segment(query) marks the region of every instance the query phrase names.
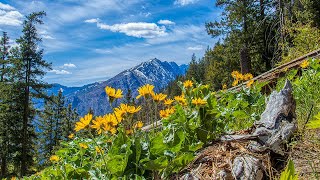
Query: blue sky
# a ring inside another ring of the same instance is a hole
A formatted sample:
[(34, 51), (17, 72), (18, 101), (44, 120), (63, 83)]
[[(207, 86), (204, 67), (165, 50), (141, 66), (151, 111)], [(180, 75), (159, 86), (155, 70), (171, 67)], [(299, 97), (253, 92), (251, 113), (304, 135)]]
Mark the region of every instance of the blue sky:
[(48, 15), (43, 19), (45, 24), (38, 27), (38, 31), (43, 40), (41, 47), (45, 50), (44, 59), (53, 63), (53, 70), (47, 73), (45, 80), (51, 83), (58, 83), (69, 86), (80, 86), (98, 81), (106, 80), (124, 70), (155, 57), (164, 61), (174, 61), (179, 64), (190, 63), (192, 53), (196, 53), (197, 57), (201, 57), (208, 46), (212, 47), (217, 40), (206, 34), (205, 23), (219, 18), (221, 10), (216, 8), (214, 0), (41, 0), (37, 1), (27, 0), (0, 0), (0, 31), (6, 31), (12, 40), (11, 45), (15, 45), (14, 40), (21, 35), (22, 23), (25, 16), (32, 12), (39, 11), (45, 11)]

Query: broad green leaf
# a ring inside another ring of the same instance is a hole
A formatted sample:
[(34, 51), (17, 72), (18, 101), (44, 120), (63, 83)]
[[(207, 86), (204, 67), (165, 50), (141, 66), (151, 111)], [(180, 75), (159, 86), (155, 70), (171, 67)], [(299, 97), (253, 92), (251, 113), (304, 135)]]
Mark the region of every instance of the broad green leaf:
[(111, 157), (109, 157), (106, 163), (109, 170), (113, 175), (120, 176), (122, 175), (127, 165), (127, 158), (125, 154), (121, 154), (123, 155), (114, 155)]
[(164, 140), (162, 133), (157, 133), (156, 136), (151, 139), (150, 147), (150, 151), (152, 155), (163, 155), (164, 152), (167, 148), (166, 144), (163, 142)]
[(235, 111), (234, 110), (233, 115), (236, 119), (246, 119), (250, 117), (251, 116), (248, 116), (246, 112), (242, 110), (237, 110), (239, 111)]
[(166, 157), (162, 156), (160, 156), (160, 157), (154, 160), (151, 160), (145, 164), (145, 168), (149, 170), (157, 170), (159, 171), (163, 169), (169, 165), (169, 162)]

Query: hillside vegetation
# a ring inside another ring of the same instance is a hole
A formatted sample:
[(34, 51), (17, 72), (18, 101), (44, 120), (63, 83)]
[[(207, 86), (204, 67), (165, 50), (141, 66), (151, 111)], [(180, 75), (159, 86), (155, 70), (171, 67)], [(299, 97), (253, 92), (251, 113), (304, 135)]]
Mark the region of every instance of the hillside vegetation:
[[(99, 117), (94, 115), (94, 108), (86, 109), (86, 115), (79, 119), (75, 109), (70, 104), (67, 108), (61, 91), (57, 96), (49, 96), (45, 92), (51, 86), (42, 80), (45, 74), (52, 69), (52, 64), (43, 59), (43, 52), (40, 35), (37, 29), (42, 25), (45, 12), (34, 12), (27, 16), (22, 24), (22, 32), (14, 47), (10, 47), (9, 35), (4, 31), (0, 43), (0, 178), (51, 179), (150, 179), (169, 178), (179, 173), (182, 168), (192, 161), (197, 153), (222, 135), (250, 128), (259, 118), (265, 107), (265, 100), (269, 97), (265, 92), (281, 88), (286, 78), (292, 82), (297, 106), (296, 110), (299, 128), (299, 132), (289, 145), (288, 156), (292, 159), (281, 178), (286, 180), (298, 175), (293, 169), (294, 163), (296, 170), (307, 170), (298, 174), (302, 179), (311, 178), (319, 178), (319, 135), (315, 132), (319, 131), (320, 110), (319, 99), (320, 75), (319, 60), (311, 59), (304, 61), (299, 68), (285, 71), (286, 76), (278, 80), (277, 85), (273, 87), (266, 82), (253, 82), (252, 78), (277, 66), (319, 48), (320, 38), (320, 1), (313, 0), (216, 0), (216, 6), (222, 10), (221, 18), (213, 22), (207, 22), (204, 28), (211, 37), (220, 39), (214, 46), (208, 47), (203, 57), (199, 58), (193, 55), (185, 76), (181, 76), (172, 81), (164, 91), (158, 93), (153, 85), (145, 84), (135, 92), (129, 88), (127, 95), (118, 87), (104, 87), (98, 90), (100, 97), (93, 106), (108, 104), (113, 111)], [(247, 84), (238, 91), (226, 90), (243, 82)], [(158, 127), (143, 132), (143, 126), (151, 124)], [(45, 102), (44, 109), (38, 109), (35, 102)], [(87, 98), (98, 99), (90, 94), (83, 93)], [(158, 128), (159, 119), (162, 125)], [(136, 98), (131, 96), (138, 93)]]
[[(42, 179), (46, 178), (57, 179), (114, 179), (123, 178), (128, 179), (169, 178), (172, 174), (177, 173), (185, 166), (194, 159), (195, 153), (222, 135), (234, 131), (251, 127), (254, 121), (258, 120), (261, 113), (264, 109), (266, 96), (261, 93), (261, 87), (266, 84), (249, 81), (253, 76), (249, 74), (243, 75), (236, 71), (232, 73), (235, 82), (244, 79), (249, 79), (247, 86), (238, 91), (231, 91), (223, 90), (216, 92), (210, 91), (208, 85), (202, 85), (191, 81), (179, 82), (182, 94), (171, 99), (167, 99), (165, 94), (153, 92), (153, 85), (146, 85), (139, 88), (137, 99), (144, 98), (149, 108), (163, 104), (164, 108), (155, 112), (136, 106), (125, 104), (115, 107), (113, 113), (95, 117), (88, 113), (75, 124), (76, 133), (69, 136), (70, 140), (62, 143), (62, 148), (50, 157), (51, 166), (36, 174), (26, 179)], [(319, 122), (318, 113), (320, 113), (318, 88), (320, 84), (320, 60), (311, 59), (301, 64), (301, 76), (297, 76), (298, 69), (289, 71), (284, 79), (289, 79), (293, 82), (294, 95), (297, 105), (297, 116), (301, 132), (306, 122), (306, 114), (311, 113), (311, 118), (306, 128), (310, 129), (319, 128)], [(140, 111), (147, 111), (153, 119), (159, 113), (162, 120), (162, 127), (154, 128), (149, 131), (142, 131), (143, 122), (135, 114)], [(122, 98), (122, 90), (110, 87), (105, 88), (111, 104)], [(283, 86), (283, 80), (279, 80), (278, 87)], [(320, 143), (319, 139), (314, 143)], [(310, 111), (311, 106), (315, 108)]]

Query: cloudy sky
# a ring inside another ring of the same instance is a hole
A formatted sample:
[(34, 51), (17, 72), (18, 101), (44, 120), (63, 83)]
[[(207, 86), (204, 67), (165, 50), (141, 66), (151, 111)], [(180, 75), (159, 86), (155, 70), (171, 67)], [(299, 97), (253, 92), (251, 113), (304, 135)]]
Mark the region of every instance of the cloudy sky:
[(41, 0), (37, 1), (27, 0), (0, 0), (0, 31), (6, 31), (14, 44), (14, 40), (21, 35), (22, 23), (25, 16), (32, 12), (39, 11), (45, 11), (48, 15), (43, 19), (45, 24), (38, 26), (38, 32), (43, 40), (41, 47), (45, 50), (44, 58), (48, 61), (53, 63), (53, 70), (47, 73), (45, 80), (51, 83), (58, 83), (70, 86), (79, 86), (97, 81), (106, 80), (124, 70), (155, 57), (164, 61), (174, 61), (181, 64), (190, 62), (192, 53), (196, 53), (197, 57), (201, 57), (208, 46), (212, 47), (217, 40), (206, 34), (204, 23), (220, 18), (221, 10), (214, 7), (214, 0)]

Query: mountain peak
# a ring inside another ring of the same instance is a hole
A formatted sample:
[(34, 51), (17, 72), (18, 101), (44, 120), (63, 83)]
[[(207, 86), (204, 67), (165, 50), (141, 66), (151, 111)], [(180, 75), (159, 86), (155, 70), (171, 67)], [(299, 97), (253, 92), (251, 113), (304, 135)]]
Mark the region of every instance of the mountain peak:
[(130, 88), (133, 97), (137, 95), (137, 89), (141, 86), (147, 84), (153, 84), (155, 87), (155, 91), (158, 91), (166, 87), (168, 83), (176, 78), (177, 76), (185, 74), (186, 70), (186, 66), (180, 66), (173, 62), (161, 61), (157, 58), (153, 58), (134, 67), (121, 72), (109, 80), (84, 86), (80, 89), (78, 89), (69, 94), (65, 94), (68, 103), (72, 103), (73, 107), (77, 109), (80, 115), (86, 114), (90, 108), (94, 111), (95, 115), (101, 115), (110, 112), (111, 108), (107, 99), (104, 89), (107, 85), (118, 89), (122, 89), (124, 95), (127, 93)]
[(161, 62), (159, 59), (155, 58), (151, 59), (150, 58), (150, 62)]

